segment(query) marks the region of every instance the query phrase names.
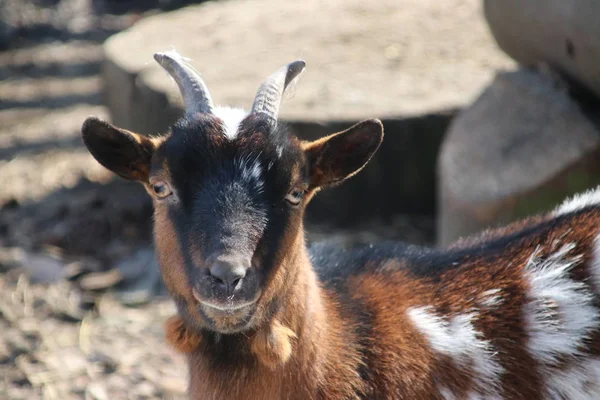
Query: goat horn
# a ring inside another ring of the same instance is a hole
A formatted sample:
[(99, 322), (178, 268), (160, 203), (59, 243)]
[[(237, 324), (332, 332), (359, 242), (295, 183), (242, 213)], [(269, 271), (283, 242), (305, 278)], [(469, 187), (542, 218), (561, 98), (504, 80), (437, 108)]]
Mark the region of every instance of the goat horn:
[(176, 82), (182, 95), (184, 104), (186, 117), (191, 118), (198, 113), (207, 114), (211, 114), (213, 106), (211, 97), (207, 88), (199, 73), (190, 65), (184, 59), (184, 58), (175, 51), (169, 51), (154, 54), (154, 58), (169, 74)]
[(256, 114), (264, 114), (268, 119), (273, 128), (276, 125), (278, 116), (279, 108), (283, 94), (290, 82), (294, 80), (305, 68), (305, 62), (302, 60), (297, 60), (281, 68), (271, 75), (262, 83), (257, 92), (252, 107), (251, 113)]

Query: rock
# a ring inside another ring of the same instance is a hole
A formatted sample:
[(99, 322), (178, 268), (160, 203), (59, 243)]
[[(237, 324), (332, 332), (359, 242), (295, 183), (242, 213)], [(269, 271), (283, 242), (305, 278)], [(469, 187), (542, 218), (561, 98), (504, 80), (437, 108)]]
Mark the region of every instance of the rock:
[(161, 291), (162, 283), (158, 265), (155, 259), (153, 250), (150, 248), (145, 248), (137, 251), (132, 255), (122, 260), (117, 264), (116, 269), (119, 270), (124, 280), (119, 285), (116, 292), (116, 297), (122, 304), (132, 306), (143, 304), (148, 302), (157, 294)]
[(401, 213), (433, 214), (435, 206), (435, 161), (441, 139), (455, 109), (469, 103), (497, 69), (513, 65), (512, 61), (496, 49), (483, 22), (477, 0), (422, 1), (416, 0), (367, 2), (360, 0), (282, 2), (275, 0), (251, 0), (243, 2), (210, 2), (147, 18), (128, 30), (113, 36), (104, 45), (103, 75), (106, 89), (104, 99), (114, 123), (128, 129), (148, 134), (164, 131), (181, 113), (181, 100), (175, 84), (151, 57), (153, 53), (174, 47), (190, 59), (202, 74), (216, 103), (249, 108), (258, 85), (279, 66), (298, 58), (307, 59), (307, 69), (281, 109), (281, 116), (301, 138), (313, 138), (345, 128), (361, 119), (375, 117), (383, 119), (386, 132), (384, 145), (366, 169), (341, 187), (319, 194), (309, 209), (308, 217), (337, 224), (352, 223), (379, 215), (389, 216)]
[(498, 44), (506, 53), (522, 64), (528, 66), (543, 62), (548, 63), (561, 70), (600, 95), (600, 28), (599, 22), (600, 2), (585, 0), (566, 1), (562, 0), (484, 0), (484, 13), (492, 33)]
[(0, 247), (0, 272), (4, 272), (10, 268), (13, 268), (17, 266), (22, 264), (26, 256), (24, 251), (18, 247), (9, 248), (5, 247)]
[(249, 107), (258, 86), (267, 75), (286, 62), (302, 57), (307, 60), (307, 69), (295, 93), (292, 106), (282, 108), (281, 115), (286, 120), (305, 121), (357, 120), (370, 117), (418, 115), (462, 106), (474, 97), (483, 84), (491, 78), (494, 69), (508, 66), (512, 63), (491, 45), (491, 39), (484, 25), (477, 0), (452, 0), (440, 2), (414, 0), (366, 2), (362, 0), (333, 0), (324, 5), (321, 1), (283, 2), (275, 0), (252, 0), (244, 2), (210, 2), (147, 18), (128, 30), (113, 36), (105, 43), (107, 99), (114, 123), (150, 134), (164, 129), (181, 101), (176, 85), (152, 59), (152, 53), (173, 48), (192, 60), (205, 79), (216, 103)]
[(147, 381), (145, 381), (138, 384), (133, 388), (133, 392), (137, 398), (143, 398), (141, 399), (150, 398), (156, 398), (156, 396), (158, 391), (156, 387), (151, 383)]
[(87, 356), (90, 362), (96, 363), (101, 365), (103, 373), (111, 373), (117, 370), (119, 363), (115, 358), (108, 355), (101, 351), (97, 350)]
[(101, 272), (93, 272), (86, 275), (78, 281), (80, 287), (84, 290), (104, 290), (113, 287), (122, 281), (122, 276), (119, 270), (115, 269), (112, 269), (107, 271)]
[(96, 382), (93, 382), (88, 385), (86, 392), (86, 398), (88, 398), (96, 400), (108, 400), (109, 398), (105, 387), (101, 384)]
[(6, 346), (9, 351), (9, 355), (14, 358), (22, 354), (30, 353), (33, 349), (33, 344), (28, 340), (25, 337), (22, 333), (15, 329), (10, 329), (5, 336), (6, 340)]
[(60, 354), (47, 354), (43, 353), (39, 355), (45, 367), (56, 375), (61, 377), (67, 379), (87, 373), (89, 370), (89, 364), (85, 355), (81, 353), (80, 349), (76, 346), (63, 347), (63, 348)]
[(505, 223), (521, 217), (552, 209), (567, 196), (600, 183), (598, 156), (600, 134), (597, 127), (588, 119), (579, 106), (570, 96), (564, 84), (553, 75), (538, 71), (522, 69), (515, 72), (499, 73), (493, 82), (470, 107), (463, 111), (453, 122), (441, 148), (438, 166), (439, 187), (438, 242), (445, 246), (460, 237), (479, 231), (489, 226)]
[(153, 250), (150, 248), (144, 248), (137, 251), (132, 255), (118, 262), (115, 269), (119, 269), (124, 282), (125, 283), (131, 283), (137, 281), (142, 277), (149, 274), (152, 275), (157, 273), (152, 272), (157, 269)]
[(100, 272), (102, 268), (102, 264), (97, 260), (93, 258), (89, 257), (81, 257), (75, 261), (69, 263), (65, 265), (63, 274), (65, 279), (70, 280), (74, 280), (80, 278), (83, 274), (89, 273)]
[(56, 282), (63, 277), (64, 269), (64, 263), (56, 257), (44, 254), (26, 253), (22, 262), (23, 268), (28, 276), (30, 281), (33, 283), (47, 283)]
[(56, 284), (49, 287), (45, 300), (54, 316), (62, 320), (72, 322), (79, 322), (85, 317), (85, 310), (82, 304), (82, 295), (80, 291), (76, 289), (69, 283), (65, 281), (61, 281)]
[(12, 359), (13, 357), (13, 353), (9, 347), (4, 339), (0, 338), (0, 364), (5, 364), (9, 363)]
[(36, 340), (39, 336), (39, 321), (32, 317), (25, 317), (18, 320), (17, 325), (18, 329), (24, 336), (26, 338), (30, 340)]
[[(30, 385), (30, 383), (27, 377), (24, 373), (24, 372), (17, 368), (12, 368), (7, 378), (13, 383), (18, 386), (21, 386)], [(16, 398), (11, 396), (10, 396), (9, 398)]]
[(18, 316), (16, 312), (13, 310), (11, 302), (0, 300), (0, 317), (1, 317), (7, 321), (14, 323), (18, 320)]
[(113, 391), (116, 389), (126, 393), (128, 389), (132, 386), (130, 382), (126, 376), (118, 374), (109, 375), (107, 380), (107, 384)]

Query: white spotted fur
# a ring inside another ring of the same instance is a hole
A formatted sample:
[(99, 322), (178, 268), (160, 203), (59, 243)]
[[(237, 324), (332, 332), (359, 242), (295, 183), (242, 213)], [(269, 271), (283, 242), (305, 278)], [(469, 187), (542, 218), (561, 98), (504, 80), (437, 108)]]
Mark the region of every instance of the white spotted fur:
[(439, 392), (443, 399), (446, 400), (458, 400), (457, 397), (446, 387), (442, 386), (439, 388)]
[(482, 293), (479, 299), (478, 304), (483, 308), (491, 309), (496, 308), (502, 304), (503, 300), (501, 296), (501, 289), (491, 289)]
[(239, 130), (240, 123), (248, 116), (248, 112), (240, 108), (224, 107), (216, 107), (213, 111), (214, 115), (219, 118), (222, 122), (225, 135), (229, 140), (233, 140), (237, 137)]
[(554, 214), (557, 216), (563, 215), (579, 211), (587, 207), (592, 206), (600, 206), (600, 186), (580, 194), (578, 194), (564, 201), (560, 206), (556, 208)]
[(592, 280), (592, 282), (596, 290), (600, 290), (600, 234), (598, 234), (594, 241), (592, 253), (592, 260), (590, 268), (590, 273)]
[[(474, 312), (456, 315), (448, 319), (435, 315), (431, 306), (411, 308), (407, 312), (409, 317), (417, 329), (427, 340), (434, 351), (451, 357), (457, 365), (469, 365), (473, 371), (473, 380), (478, 390), (487, 394), (485, 399), (491, 399), (498, 398), (499, 381), (503, 368), (496, 359), (493, 347), (487, 340), (483, 339), (482, 334), (476, 330), (472, 322), (478, 315)], [(442, 387), (440, 391), (447, 398), (452, 398), (449, 391)], [(478, 398), (474, 393), (471, 398)]]
[(264, 182), (262, 179), (262, 173), (263, 171), (260, 160), (260, 154), (253, 157), (248, 156), (241, 158), (236, 158), (235, 165), (239, 172), (242, 180), (254, 186), (257, 191), (262, 191), (264, 188)]
[(579, 348), (594, 330), (600, 328), (600, 316), (599, 311), (594, 305), (593, 295), (585, 283), (570, 279), (569, 272), (574, 266), (581, 262), (581, 256), (572, 256), (567, 253), (575, 248), (575, 244), (567, 244), (557, 251), (545, 257), (541, 257), (541, 250), (537, 249), (530, 258), (525, 268), (525, 275), (529, 288), (527, 295), (528, 300), (523, 309), (526, 325), (526, 329), (529, 335), (528, 347), (532, 356), (543, 364), (552, 365), (562, 356), (580, 354)]
[(555, 370), (546, 372), (546, 399), (553, 399), (595, 400), (600, 398), (600, 360), (594, 357), (593, 359), (581, 360), (571, 364), (568, 368)]

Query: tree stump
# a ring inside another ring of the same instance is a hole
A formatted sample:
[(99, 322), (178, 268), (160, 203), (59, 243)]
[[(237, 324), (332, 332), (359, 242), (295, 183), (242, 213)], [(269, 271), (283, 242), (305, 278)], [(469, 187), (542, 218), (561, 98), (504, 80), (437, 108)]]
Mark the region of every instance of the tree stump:
[(566, 197), (600, 183), (600, 165), (599, 161), (600, 135), (598, 128), (584, 113), (578, 103), (571, 98), (564, 83), (554, 75), (533, 70), (521, 69), (515, 72), (499, 73), (493, 82), (472, 105), (455, 118), (442, 145), (438, 167), (438, 243), (445, 246), (460, 237), (477, 232), (490, 226), (506, 223), (521, 217), (552, 209)]

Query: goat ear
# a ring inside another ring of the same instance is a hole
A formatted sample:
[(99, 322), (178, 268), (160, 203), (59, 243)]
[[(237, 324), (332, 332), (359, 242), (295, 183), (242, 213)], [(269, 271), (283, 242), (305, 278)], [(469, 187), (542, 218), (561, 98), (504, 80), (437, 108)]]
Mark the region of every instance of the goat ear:
[(383, 124), (377, 119), (370, 119), (361, 122), (343, 131), (306, 144), (304, 148), (309, 165), (310, 183), (310, 188), (316, 188), (340, 182), (356, 174), (366, 165), (378, 148), (383, 139)]
[(105, 167), (125, 179), (147, 182), (148, 178), (151, 159), (155, 149), (153, 142), (148, 138), (115, 126), (94, 117), (89, 117), (82, 126), (82, 137), (85, 145), (96, 160)]

